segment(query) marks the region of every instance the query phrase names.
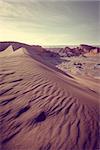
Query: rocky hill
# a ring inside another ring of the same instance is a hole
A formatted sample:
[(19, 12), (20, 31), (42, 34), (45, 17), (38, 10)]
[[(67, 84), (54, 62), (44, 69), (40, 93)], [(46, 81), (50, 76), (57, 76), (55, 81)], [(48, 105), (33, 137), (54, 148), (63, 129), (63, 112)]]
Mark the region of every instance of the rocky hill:
[(13, 50), (15, 51), (20, 48), (22, 47), (27, 49), (28, 50), (33, 50), (33, 49), (45, 51), (45, 49), (38, 45), (31, 45), (18, 42), (14, 42), (8, 41), (6, 42), (0, 42), (0, 51), (4, 51), (6, 49), (10, 46), (12, 46)]
[(91, 46), (83, 44), (80, 45), (80, 46), (73, 48), (68, 47), (62, 48), (59, 50), (60, 55), (65, 56), (71, 57), (72, 56), (78, 56), (87, 54), (91, 55), (95, 55), (99, 53), (100, 53), (100, 48), (98, 47)]

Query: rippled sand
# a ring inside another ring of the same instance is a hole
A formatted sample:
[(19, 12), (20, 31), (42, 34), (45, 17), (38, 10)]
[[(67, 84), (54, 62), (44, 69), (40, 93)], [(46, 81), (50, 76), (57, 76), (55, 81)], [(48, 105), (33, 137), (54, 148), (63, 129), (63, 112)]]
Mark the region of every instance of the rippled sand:
[(76, 81), (73, 77), (65, 75), (55, 69), (45, 65), (29, 56), (25, 54), (23, 49), (20, 49), (21, 51), (20, 55), (14, 54), (8, 56), (4, 54), (0, 59), (0, 93), (1, 127), (1, 150), (98, 150), (99, 148), (98, 124), (99, 116), (99, 94), (80, 84)]

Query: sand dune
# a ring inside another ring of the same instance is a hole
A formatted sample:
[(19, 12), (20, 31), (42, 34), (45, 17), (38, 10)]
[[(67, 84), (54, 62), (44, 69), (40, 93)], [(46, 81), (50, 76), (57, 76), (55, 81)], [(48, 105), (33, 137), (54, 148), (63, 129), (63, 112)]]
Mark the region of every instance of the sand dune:
[(11, 55), (14, 54), (12, 46), (11, 45), (5, 50), (0, 52), (0, 57), (5, 57), (6, 55), (6, 57)]
[[(1, 150), (95, 150), (99, 149), (98, 141), (99, 137), (98, 129), (99, 127), (98, 123), (99, 115), (99, 95), (81, 84), (77, 83), (75, 79), (65, 75), (48, 65), (47, 66), (42, 62), (40, 54), (42, 55), (41, 51), (37, 53), (33, 51), (21, 48), (17, 51), (13, 52), (13, 54), (8, 57), (5, 53), (0, 59), (0, 89), (1, 124)], [(11, 46), (8, 51), (12, 53)]]

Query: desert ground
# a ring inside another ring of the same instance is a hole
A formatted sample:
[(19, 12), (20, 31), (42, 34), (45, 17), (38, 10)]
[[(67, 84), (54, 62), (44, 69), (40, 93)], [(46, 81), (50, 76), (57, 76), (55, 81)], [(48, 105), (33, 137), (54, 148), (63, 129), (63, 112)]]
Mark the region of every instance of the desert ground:
[[(100, 70), (99, 65), (99, 59), (97, 56), (88, 58), (82, 57), (75, 57), (71, 58), (67, 57), (61, 57), (58, 61), (58, 55), (57, 58), (49, 56), (49, 52), (45, 52), (45, 50), (40, 47), (33, 47), (33, 49), (25, 47), (17, 47), (15, 51), (10, 43), (8, 48), (3, 49), (0, 53), (0, 111), (1, 111), (0, 115), (1, 119), (0, 128), (0, 137), (1, 145), (0, 150), (99, 150), (99, 106), (100, 90), (99, 81), (100, 83), (99, 74)], [(82, 65), (78, 64), (81, 63)]]

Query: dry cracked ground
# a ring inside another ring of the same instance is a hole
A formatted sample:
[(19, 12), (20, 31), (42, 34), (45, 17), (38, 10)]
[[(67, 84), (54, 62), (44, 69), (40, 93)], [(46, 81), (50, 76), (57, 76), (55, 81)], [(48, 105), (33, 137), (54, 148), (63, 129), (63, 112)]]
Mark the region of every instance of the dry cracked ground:
[(0, 96), (1, 124), (0, 128), (1, 140), (1, 150), (99, 150), (99, 126), (98, 122), (99, 118), (99, 94), (85, 87), (78, 83), (72, 78), (54, 70), (43, 64), (24, 54), (23, 55), (17, 56), (1, 57), (0, 60)]

